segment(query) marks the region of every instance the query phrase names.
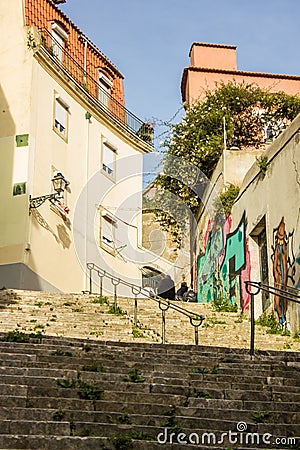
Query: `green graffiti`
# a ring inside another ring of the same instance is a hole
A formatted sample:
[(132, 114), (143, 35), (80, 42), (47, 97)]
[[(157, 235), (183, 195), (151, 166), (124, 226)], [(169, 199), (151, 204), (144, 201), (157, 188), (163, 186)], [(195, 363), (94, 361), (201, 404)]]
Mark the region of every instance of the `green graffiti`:
[(221, 298), (231, 300), (229, 301), (240, 303), (240, 293), (241, 289), (240, 282), (240, 276), (241, 270), (246, 266), (245, 237), (245, 220), (244, 216), (236, 229), (231, 233), (224, 237), (222, 229), (214, 230), (210, 232), (205, 252), (206, 253), (198, 258), (198, 302), (210, 302), (215, 298)]

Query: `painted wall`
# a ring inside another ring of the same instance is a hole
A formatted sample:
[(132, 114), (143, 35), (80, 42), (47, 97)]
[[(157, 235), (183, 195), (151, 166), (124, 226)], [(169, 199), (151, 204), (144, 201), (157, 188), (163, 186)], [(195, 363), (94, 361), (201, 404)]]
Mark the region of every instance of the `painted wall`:
[[(246, 212), (245, 216), (247, 225), (246, 236), (249, 241), (251, 268), (251, 280), (256, 281), (261, 281), (261, 262), (258, 250), (257, 231), (261, 231), (261, 224), (264, 220), (266, 234), (268, 273), (269, 284), (285, 289), (289, 287), (293, 289), (300, 287), (299, 280), (300, 275), (299, 258), (300, 226), (300, 179), (299, 175), (300, 165), (300, 116), (298, 116), (289, 127), (268, 149), (265, 154), (268, 158), (268, 167), (265, 176), (261, 173), (257, 164), (253, 165), (246, 175), (242, 184), (240, 194), (232, 210), (232, 226), (237, 227), (241, 216)], [(289, 328), (294, 332), (300, 329), (300, 306), (290, 302), (287, 306), (286, 316)], [(278, 308), (278, 298), (271, 296), (270, 301), (271, 307), (277, 310), (279, 320), (285, 310), (285, 306)], [(256, 308), (259, 315), (263, 309), (263, 299), (258, 295)]]
[(232, 221), (231, 217), (227, 217), (225, 222), (222, 227), (214, 225), (210, 220), (204, 236), (204, 254), (198, 258), (198, 269), (197, 273), (198, 287), (198, 302), (211, 302), (215, 299), (220, 299), (227, 300), (231, 303), (236, 303), (240, 306), (242, 310), (247, 310), (249, 306), (249, 296), (245, 290), (244, 280), (250, 279), (250, 267), (249, 251), (246, 236), (246, 227), (244, 215), (236, 229), (232, 229)]
[[(209, 302), (218, 297), (238, 303), (244, 311), (249, 308), (250, 295), (246, 292), (244, 281), (248, 280), (261, 282), (300, 294), (300, 166), (300, 115), (293, 122), (264, 153), (268, 159), (267, 171), (264, 176), (255, 162), (244, 177), (239, 196), (233, 207), (231, 216), (227, 218), (222, 227), (217, 227), (209, 213), (208, 203), (213, 191), (213, 185), (219, 187), (221, 164), (216, 169), (204, 199), (207, 208), (203, 210), (198, 223), (199, 230), (203, 230), (199, 240), (197, 284), (199, 302)], [(300, 323), (300, 307), (295, 303), (283, 301), (275, 296), (265, 296), (262, 292), (256, 296), (255, 309), (255, 317), (260, 316), (265, 310), (274, 309), (280, 322), (287, 320), (288, 328), (294, 332), (299, 331)]]

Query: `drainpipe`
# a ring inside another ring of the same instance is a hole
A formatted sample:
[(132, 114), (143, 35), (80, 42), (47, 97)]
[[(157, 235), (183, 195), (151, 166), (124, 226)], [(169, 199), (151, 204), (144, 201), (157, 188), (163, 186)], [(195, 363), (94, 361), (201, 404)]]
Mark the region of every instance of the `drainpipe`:
[(227, 145), (226, 124), (226, 120), (224, 115), (223, 120), (223, 143), (224, 147), (223, 158), (223, 175), (224, 187), (226, 184), (226, 157)]
[(83, 83), (84, 81), (84, 86), (86, 86), (86, 82), (87, 78), (86, 76), (87, 62), (87, 40), (83, 37), (85, 39), (84, 42), (84, 76)]
[(85, 186), (85, 222), (84, 241), (85, 239), (84, 246), (84, 291), (88, 291), (87, 284), (87, 277), (86, 273), (87, 263), (87, 244), (88, 222), (88, 186), (89, 164), (89, 155), (90, 127), (90, 122), (92, 115), (88, 112), (86, 112), (85, 117), (87, 123), (86, 124), (86, 159), (85, 163), (86, 163)]

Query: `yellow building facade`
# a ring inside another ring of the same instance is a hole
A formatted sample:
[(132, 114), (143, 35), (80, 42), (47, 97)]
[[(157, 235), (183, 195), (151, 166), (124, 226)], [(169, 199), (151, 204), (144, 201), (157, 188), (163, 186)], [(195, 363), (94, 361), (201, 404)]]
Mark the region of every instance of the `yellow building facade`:
[[(134, 259), (141, 242), (142, 176), (142, 155), (151, 151), (151, 130), (124, 107), (122, 74), (66, 16), (51, 0), (34, 1), (24, 0), (0, 1), (0, 27), (1, 47), (0, 74), (1, 84), (0, 93), (1, 111), (0, 134), (1, 179), (0, 202), (0, 287), (52, 291), (77, 292), (86, 289), (86, 263), (93, 262), (115, 274), (123, 273), (125, 279), (137, 282), (142, 276)], [(55, 190), (54, 182), (57, 178), (64, 183), (62, 189)]]

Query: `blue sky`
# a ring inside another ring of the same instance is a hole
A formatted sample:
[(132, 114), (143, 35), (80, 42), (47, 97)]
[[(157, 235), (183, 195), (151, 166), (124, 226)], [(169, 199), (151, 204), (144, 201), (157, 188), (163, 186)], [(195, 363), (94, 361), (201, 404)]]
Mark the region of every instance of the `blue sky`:
[[(237, 68), (242, 70), (300, 75), (300, 28), (299, 24), (300, 10), (300, 0), (147, 0), (68, 0), (60, 7), (117, 67), (125, 76), (124, 82), (126, 107), (143, 120), (156, 119), (167, 122), (181, 107), (180, 85), (183, 68), (189, 64), (188, 53), (193, 42), (204, 42), (237, 45)], [(158, 126), (156, 133), (156, 148), (160, 139), (159, 134), (164, 130)]]

